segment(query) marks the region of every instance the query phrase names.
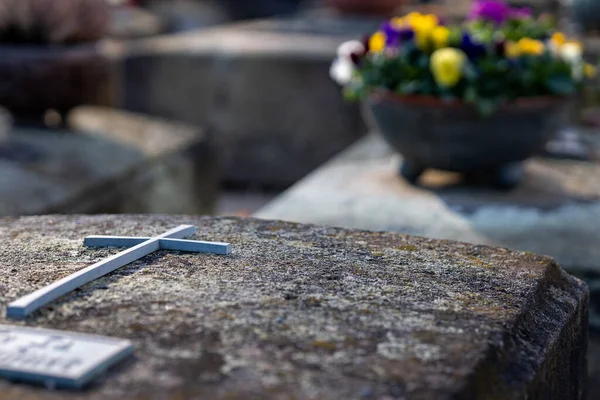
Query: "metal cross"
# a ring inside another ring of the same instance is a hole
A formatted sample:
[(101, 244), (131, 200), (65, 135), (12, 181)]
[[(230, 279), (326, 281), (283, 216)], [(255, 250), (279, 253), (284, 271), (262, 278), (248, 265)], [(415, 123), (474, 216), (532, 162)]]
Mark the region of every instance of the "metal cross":
[(6, 317), (18, 319), (23, 318), (52, 301), (68, 293), (125, 265), (135, 261), (157, 250), (171, 250), (178, 251), (212, 253), (226, 255), (231, 253), (231, 247), (229, 243), (225, 243), (185, 240), (181, 239), (195, 234), (196, 228), (190, 225), (182, 225), (161, 235), (154, 237), (89, 236), (84, 239), (84, 246), (91, 247), (103, 247), (116, 246), (129, 248), (55, 282), (45, 287), (18, 299), (8, 305)]

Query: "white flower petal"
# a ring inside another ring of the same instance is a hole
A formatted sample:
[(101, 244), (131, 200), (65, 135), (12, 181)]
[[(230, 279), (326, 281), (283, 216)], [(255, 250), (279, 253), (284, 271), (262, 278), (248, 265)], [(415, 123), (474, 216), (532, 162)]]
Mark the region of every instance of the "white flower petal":
[(560, 47), (559, 54), (562, 59), (570, 63), (575, 64), (579, 63), (582, 59), (582, 51), (581, 47), (577, 44), (573, 43), (566, 43)]
[(341, 85), (345, 85), (349, 83), (352, 79), (354, 74), (355, 69), (353, 63), (346, 59), (342, 58), (338, 58), (332, 63), (330, 70), (330, 75), (332, 79)]
[(354, 40), (352, 41), (348, 41), (343, 43), (338, 47), (337, 52), (338, 57), (343, 58), (350, 58), (351, 54), (356, 53), (360, 54), (365, 52), (365, 48), (363, 44), (358, 41)]

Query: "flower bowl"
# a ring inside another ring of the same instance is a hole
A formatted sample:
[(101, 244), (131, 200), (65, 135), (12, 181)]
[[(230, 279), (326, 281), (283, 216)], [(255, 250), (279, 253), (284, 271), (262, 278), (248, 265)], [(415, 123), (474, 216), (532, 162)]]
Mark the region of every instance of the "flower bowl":
[(557, 30), (549, 18), (533, 16), (530, 10), (513, 7), (501, 0), (475, 0), (467, 18), (463, 23), (449, 24), (434, 14), (411, 13), (384, 21), (376, 32), (360, 41), (349, 41), (340, 45), (330, 71), (331, 77), (343, 86), (343, 93), (350, 100), (365, 101), (382, 135), (405, 159), (400, 174), (414, 183), (425, 169), (432, 168), (462, 172), (470, 175), (491, 174), (495, 182), (503, 186), (514, 186), (519, 180), (522, 161), (539, 152), (559, 126), (562, 110), (569, 98), (583, 90), (586, 78), (593, 78), (597, 68), (583, 60), (583, 45)]
[(423, 172), (430, 168), (469, 174), (487, 173), (498, 187), (512, 187), (520, 182), (521, 175), (521, 162), (541, 152), (562, 122), (566, 99), (546, 97), (523, 99), (502, 106), (490, 117), (481, 117), (473, 106), (459, 102), (445, 103), (437, 98), (420, 96), (404, 97), (381, 91), (371, 94), (365, 101), (367, 110), (377, 130), (389, 145), (404, 157), (399, 173), (411, 183), (416, 182)]

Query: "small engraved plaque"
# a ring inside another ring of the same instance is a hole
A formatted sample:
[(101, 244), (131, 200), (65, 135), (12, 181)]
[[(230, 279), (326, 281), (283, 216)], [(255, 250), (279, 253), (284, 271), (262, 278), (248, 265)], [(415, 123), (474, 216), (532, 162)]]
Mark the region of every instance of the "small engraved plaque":
[(99, 374), (128, 356), (133, 352), (133, 346), (130, 341), (121, 339), (61, 331), (4, 325), (0, 325), (0, 378), (14, 379), (42, 383), (52, 387), (62, 387), (81, 388)]

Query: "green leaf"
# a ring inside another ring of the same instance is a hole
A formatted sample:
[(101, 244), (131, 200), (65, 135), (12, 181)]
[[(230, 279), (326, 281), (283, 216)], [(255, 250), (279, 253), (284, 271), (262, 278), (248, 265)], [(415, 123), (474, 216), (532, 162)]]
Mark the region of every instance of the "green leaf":
[(470, 81), (476, 80), (478, 75), (476, 68), (470, 63), (465, 63), (464, 67), (463, 68), (463, 74), (464, 78)]
[(551, 77), (547, 82), (548, 87), (553, 93), (561, 95), (568, 95), (574, 93), (576, 88), (573, 81), (570, 77), (564, 76), (555, 76)]
[(346, 101), (353, 102), (358, 101), (360, 97), (359, 93), (355, 88), (348, 86), (347, 86), (343, 88), (343, 96)]
[(470, 86), (466, 88), (464, 95), (464, 101), (468, 103), (476, 103), (478, 98), (478, 94), (476, 89), (477, 88)]

